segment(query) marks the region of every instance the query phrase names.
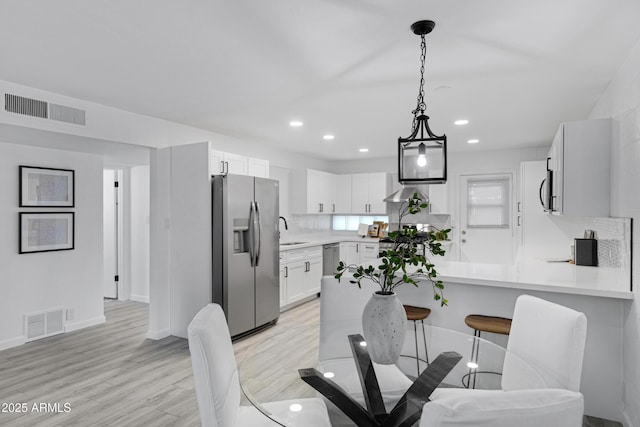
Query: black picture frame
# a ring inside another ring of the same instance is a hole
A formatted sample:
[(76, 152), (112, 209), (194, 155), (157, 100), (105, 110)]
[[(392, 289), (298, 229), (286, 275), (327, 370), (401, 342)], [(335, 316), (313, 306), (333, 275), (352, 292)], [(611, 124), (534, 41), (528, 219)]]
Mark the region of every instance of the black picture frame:
[(19, 254), (71, 250), (75, 248), (75, 212), (19, 212)]
[(19, 207), (75, 207), (75, 170), (19, 165)]

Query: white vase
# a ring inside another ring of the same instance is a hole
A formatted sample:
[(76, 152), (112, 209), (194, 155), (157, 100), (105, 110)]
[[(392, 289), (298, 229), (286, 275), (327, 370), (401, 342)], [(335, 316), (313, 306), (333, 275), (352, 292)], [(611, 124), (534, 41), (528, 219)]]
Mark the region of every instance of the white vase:
[(371, 359), (374, 362), (387, 365), (396, 363), (400, 356), (403, 346), (405, 338), (407, 320), (405, 311), (402, 304), (394, 292), (388, 295), (380, 294), (375, 292), (364, 308), (362, 318), (364, 338), (367, 344), (367, 349)]

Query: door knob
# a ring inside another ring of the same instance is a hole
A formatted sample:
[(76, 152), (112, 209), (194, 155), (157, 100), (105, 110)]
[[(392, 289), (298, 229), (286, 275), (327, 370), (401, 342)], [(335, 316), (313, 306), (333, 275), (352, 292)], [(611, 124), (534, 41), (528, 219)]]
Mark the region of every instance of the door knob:
[(465, 232), (467, 231), (463, 230), (462, 229), (461, 234), (465, 235), (467, 233)]
[(462, 243), (466, 243), (466, 239), (462, 239), (461, 241)]

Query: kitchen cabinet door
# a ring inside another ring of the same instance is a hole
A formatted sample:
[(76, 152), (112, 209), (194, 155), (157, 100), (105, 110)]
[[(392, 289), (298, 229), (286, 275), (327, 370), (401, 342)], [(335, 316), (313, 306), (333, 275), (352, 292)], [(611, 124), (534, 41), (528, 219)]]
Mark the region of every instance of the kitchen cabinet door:
[(379, 251), (379, 243), (358, 243), (359, 253), (359, 264), (367, 266), (372, 264), (375, 268), (379, 263), (378, 259)]
[(353, 242), (340, 242), (340, 261), (344, 262), (347, 266), (350, 265), (355, 265), (359, 264), (359, 256), (358, 247), (359, 243)]
[(308, 287), (307, 282), (307, 261), (295, 261), (293, 262), (288, 262), (286, 266), (286, 280), (287, 284), (286, 289), (286, 303), (289, 304), (297, 301), (307, 296), (308, 292), (307, 291)]
[(226, 153), (225, 151), (223, 158), (226, 165), (226, 172), (230, 174), (244, 175), (248, 175), (248, 161), (247, 157), (240, 155), (232, 153)]
[(335, 175), (327, 172), (320, 171), (316, 171), (318, 174), (317, 189), (316, 189), (321, 207), (321, 213), (335, 213), (335, 200), (334, 196), (335, 190)]
[(311, 296), (320, 292), (320, 288), (322, 276), (323, 264), (323, 257), (314, 257), (307, 260), (306, 285), (306, 295)]
[(209, 158), (210, 166), (210, 175), (228, 174), (246, 175), (269, 178), (269, 161), (255, 158), (249, 158), (242, 155), (215, 150), (210, 150)]
[(248, 158), (248, 175), (256, 177), (269, 178), (269, 162), (268, 160), (253, 158)]
[(351, 213), (368, 213), (369, 193), (369, 181), (368, 174), (351, 174)]
[(548, 155), (549, 168), (552, 172), (552, 213), (558, 215), (608, 217), (610, 213), (610, 168), (611, 122), (610, 118), (562, 123), (555, 137)]
[(292, 171), (290, 186), (290, 209), (292, 213), (305, 214), (328, 213), (333, 213), (334, 205), (333, 199), (335, 188), (334, 174), (311, 169), (298, 169)]
[(388, 194), (387, 177), (387, 173), (366, 173), (362, 174), (351, 174), (351, 193), (352, 201), (351, 205), (352, 213), (369, 214), (386, 214), (386, 202), (383, 201)]
[(448, 206), (448, 183), (442, 184), (431, 184), (428, 186), (429, 204), (428, 209), (430, 214), (450, 214)]
[(209, 160), (210, 166), (210, 175), (219, 175), (225, 173), (224, 154), (222, 151), (210, 150)]
[(387, 173), (370, 173), (368, 176), (368, 195), (369, 213), (386, 214), (386, 202), (384, 202), (384, 198), (388, 196), (387, 179)]
[(348, 214), (352, 212), (351, 207), (351, 193), (352, 195), (351, 175), (346, 174), (344, 175), (335, 175), (334, 180), (333, 197), (335, 205), (335, 213)]

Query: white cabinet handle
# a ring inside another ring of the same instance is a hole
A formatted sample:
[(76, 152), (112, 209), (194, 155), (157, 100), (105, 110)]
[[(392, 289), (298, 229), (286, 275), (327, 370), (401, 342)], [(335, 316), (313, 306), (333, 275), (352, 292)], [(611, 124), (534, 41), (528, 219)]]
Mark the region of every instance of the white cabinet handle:
[(285, 273), (284, 277), (287, 278), (288, 276), (288, 268), (287, 266), (283, 267), (285, 268)]

